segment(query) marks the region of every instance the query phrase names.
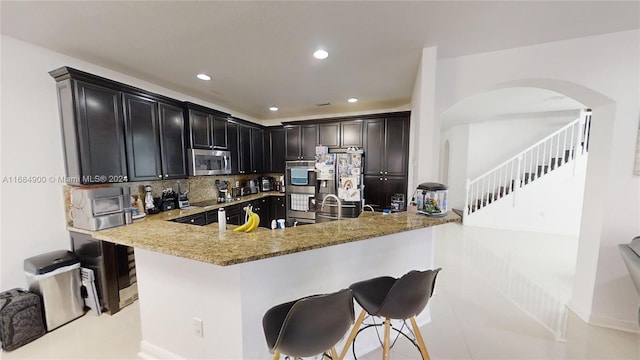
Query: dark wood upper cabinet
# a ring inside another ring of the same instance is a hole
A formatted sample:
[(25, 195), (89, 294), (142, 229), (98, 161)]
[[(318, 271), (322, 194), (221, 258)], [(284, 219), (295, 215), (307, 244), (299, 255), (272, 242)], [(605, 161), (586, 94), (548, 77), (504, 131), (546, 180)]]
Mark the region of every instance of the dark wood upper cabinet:
[(251, 141), (251, 127), (243, 125), (239, 125), (238, 128), (239, 137), (238, 138), (239, 160), (239, 173), (241, 174), (250, 173), (252, 169), (251, 168), (251, 150), (252, 146)]
[(364, 121), (364, 130), (365, 174), (370, 175), (407, 176), (408, 157), (409, 122), (407, 117), (393, 117), (384, 119), (369, 119)]
[(251, 147), (250, 151), (251, 161), (251, 172), (256, 173), (262, 173), (266, 170), (265, 161), (264, 131), (260, 129), (251, 127)]
[(408, 156), (409, 134), (409, 122), (407, 118), (389, 118), (386, 120), (385, 139), (385, 155), (386, 167), (384, 171), (386, 175), (406, 176), (408, 168)]
[(301, 141), (300, 128), (299, 126), (285, 126), (286, 142), (286, 146), (285, 150), (286, 156), (286, 160), (300, 160), (301, 157), (300, 152), (300, 145)]
[(57, 85), (58, 101), (62, 126), (67, 184), (86, 184), (127, 181), (124, 127), (122, 108), (121, 92), (113, 89), (74, 79), (65, 71), (60, 69), (50, 73), (58, 81)]
[(183, 109), (184, 108), (159, 102), (160, 141), (163, 173), (163, 179), (178, 179), (187, 177), (186, 156), (185, 125), (183, 114)]
[(212, 116), (213, 138), (213, 148), (218, 149), (228, 149), (228, 142), (227, 137), (228, 139), (227, 126), (227, 119), (215, 116)]
[(319, 136), (319, 145), (330, 147), (336, 147), (340, 146), (340, 123), (336, 122), (337, 123), (323, 123), (319, 124), (318, 128)]
[(273, 128), (269, 130), (268, 153), (269, 159), (267, 162), (269, 167), (268, 170), (270, 172), (281, 173), (285, 173), (285, 159), (286, 145), (285, 143), (286, 139), (285, 128)]
[(365, 161), (364, 172), (365, 175), (383, 175), (384, 171), (383, 169), (384, 143), (384, 135), (385, 123), (384, 119), (370, 119), (364, 121), (364, 128), (363, 133), (365, 141), (364, 144), (364, 157)]
[(304, 125), (291, 125), (285, 126), (286, 132), (286, 160), (315, 160), (315, 148), (318, 144), (318, 124), (306, 124)]
[(344, 121), (340, 123), (340, 147), (357, 147), (359, 148), (363, 146), (362, 135), (362, 126), (363, 122), (360, 120), (353, 121)]
[(198, 149), (213, 149), (212, 128), (212, 122), (209, 114), (197, 110), (189, 109), (188, 112), (189, 128), (191, 148)]
[(126, 139), (128, 172), (130, 181), (134, 181), (157, 180), (162, 179), (162, 169), (159, 131), (158, 109), (158, 105), (156, 101), (140, 96), (129, 94), (123, 94), (124, 103), (125, 135)]
[(238, 139), (239, 133), (238, 124), (229, 122), (227, 127), (228, 141), (228, 148), (230, 152), (231, 156), (231, 168), (232, 174), (240, 174), (240, 163), (239, 144)]
[(311, 125), (301, 125), (301, 160), (315, 160), (315, 148), (318, 144), (318, 127), (315, 123)]
[(229, 115), (225, 113), (196, 104), (188, 102), (183, 104), (186, 108), (188, 132), (189, 136), (189, 142), (188, 147), (196, 149), (219, 149), (224, 150), (228, 149), (227, 119)]

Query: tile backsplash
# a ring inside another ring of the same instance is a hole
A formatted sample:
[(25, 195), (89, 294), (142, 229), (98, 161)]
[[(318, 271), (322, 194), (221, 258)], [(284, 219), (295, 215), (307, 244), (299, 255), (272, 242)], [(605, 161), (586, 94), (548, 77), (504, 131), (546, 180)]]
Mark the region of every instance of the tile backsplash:
[[(214, 182), (217, 180), (224, 180), (229, 181), (231, 188), (237, 180), (242, 188), (250, 179), (257, 179), (259, 175), (228, 175), (226, 176), (200, 176), (190, 177), (185, 179), (136, 182), (82, 186), (85, 187), (96, 187), (111, 186), (116, 187), (129, 186), (131, 190), (131, 196), (139, 195), (144, 199), (144, 186), (151, 185), (152, 189), (152, 193), (154, 197), (161, 197), (163, 189), (170, 188), (177, 192), (177, 185), (180, 181), (182, 192), (188, 191), (187, 197), (191, 203), (199, 202), (218, 198), (218, 189)], [(72, 225), (72, 220), (70, 214), (71, 203), (70, 200), (70, 191), (77, 186), (64, 185), (63, 189), (64, 193), (66, 221), (68, 225)], [(275, 173), (260, 174), (273, 177), (278, 181), (283, 174)]]

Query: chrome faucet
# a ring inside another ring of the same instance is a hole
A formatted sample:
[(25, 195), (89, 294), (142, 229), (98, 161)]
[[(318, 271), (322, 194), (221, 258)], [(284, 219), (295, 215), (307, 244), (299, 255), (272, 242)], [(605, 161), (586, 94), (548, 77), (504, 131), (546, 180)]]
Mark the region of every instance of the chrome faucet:
[(368, 204), (363, 205), (364, 208), (368, 208), (372, 211), (370, 212), (375, 212), (374, 208), (370, 205)]
[(336, 220), (340, 220), (341, 218), (341, 208), (342, 206), (341, 201), (336, 195), (332, 194), (329, 194), (325, 196), (322, 202), (321, 209), (322, 210), (324, 210), (324, 206), (327, 199), (331, 197), (336, 199), (338, 206), (338, 219)]

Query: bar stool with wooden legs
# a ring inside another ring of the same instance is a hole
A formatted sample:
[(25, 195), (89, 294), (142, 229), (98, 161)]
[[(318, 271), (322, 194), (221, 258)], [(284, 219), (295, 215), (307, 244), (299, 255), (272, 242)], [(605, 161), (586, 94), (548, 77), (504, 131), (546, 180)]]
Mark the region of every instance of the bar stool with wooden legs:
[(389, 359), (390, 339), (390, 319), (405, 320), (409, 319), (416, 339), (417, 345), (424, 360), (430, 360), (426, 347), (415, 318), (426, 306), (433, 293), (436, 277), (441, 268), (433, 270), (419, 271), (411, 271), (398, 279), (391, 277), (380, 277), (355, 283), (349, 287), (353, 292), (353, 297), (363, 309), (355, 323), (341, 353), (340, 358), (344, 357), (359, 331), (366, 314), (384, 318), (383, 360)]
[(268, 348), (274, 355), (273, 359), (279, 359), (281, 353), (297, 358), (323, 354), (327, 352), (331, 352), (331, 358), (335, 360), (340, 359), (334, 346), (347, 332), (354, 320), (353, 291), (347, 288), (331, 294), (310, 296), (275, 306), (267, 311), (263, 318), (263, 328)]

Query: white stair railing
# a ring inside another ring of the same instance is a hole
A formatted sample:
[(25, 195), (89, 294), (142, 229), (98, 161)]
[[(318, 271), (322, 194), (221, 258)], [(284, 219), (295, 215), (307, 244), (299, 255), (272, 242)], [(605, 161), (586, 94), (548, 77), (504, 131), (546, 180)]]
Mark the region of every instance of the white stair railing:
[(511, 193), (516, 191), (525, 185), (544, 176), (552, 170), (569, 162), (577, 157), (586, 154), (588, 147), (591, 118), (591, 110), (582, 111), (580, 117), (547, 136), (533, 145), (480, 176), (472, 180), (467, 178), (464, 214), (468, 215)]

